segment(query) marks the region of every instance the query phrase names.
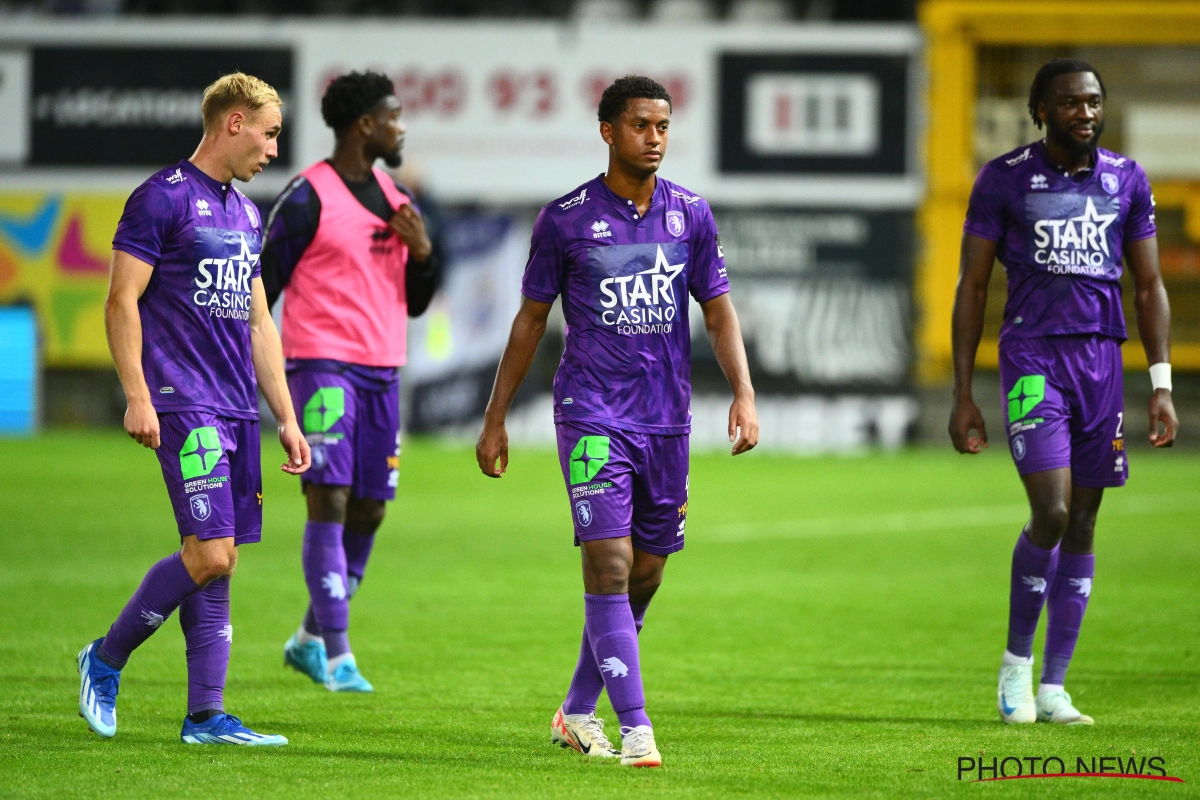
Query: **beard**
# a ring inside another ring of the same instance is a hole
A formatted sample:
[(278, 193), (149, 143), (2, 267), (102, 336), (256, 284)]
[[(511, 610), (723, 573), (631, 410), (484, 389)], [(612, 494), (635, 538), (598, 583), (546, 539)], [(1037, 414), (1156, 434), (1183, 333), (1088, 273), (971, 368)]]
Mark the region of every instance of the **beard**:
[(1070, 133), (1069, 129), (1060, 127), (1050, 119), (1046, 119), (1047, 138), (1074, 155), (1089, 155), (1098, 147), (1098, 143), (1104, 130), (1104, 122), (1102, 119), (1095, 127), (1094, 133), (1089, 140), (1082, 142), (1077, 139)]
[(402, 155), (401, 150), (398, 146), (396, 149), (382, 156), (383, 161), (388, 168), (395, 169), (401, 166), (402, 162)]

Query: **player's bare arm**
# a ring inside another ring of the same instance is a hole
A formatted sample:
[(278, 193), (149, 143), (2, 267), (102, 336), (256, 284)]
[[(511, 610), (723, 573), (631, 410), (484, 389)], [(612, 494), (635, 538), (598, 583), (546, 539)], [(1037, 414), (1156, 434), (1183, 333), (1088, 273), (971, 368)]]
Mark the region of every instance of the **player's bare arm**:
[(961, 453), (978, 454), (989, 444), (983, 416), (972, 395), (972, 383), (976, 354), (982, 336), (987, 297), (987, 289), (993, 267), (997, 246), (997, 242), (964, 233), (960, 253), (960, 274), (957, 286), (952, 319), (952, 352), (954, 376), (953, 405), (949, 425), (949, 433), (956, 450)]
[(733, 442), (732, 455), (736, 456), (755, 447), (759, 437), (759, 426), (755, 405), (755, 396), (751, 381), (739, 320), (729, 295), (726, 293), (701, 304), (706, 328), (717, 360), (734, 394), (734, 399), (729, 412), (728, 429), (729, 441)]
[(477, 443), (476, 454), (481, 471), (488, 477), (499, 478), (506, 470), (508, 462), (508, 440), (505, 424), (506, 415), (521, 384), (529, 371), (541, 339), (545, 332), (547, 318), (553, 305), (522, 297), (522, 304), (514, 320), (507, 345), (502, 356), (493, 388), (485, 414), (484, 425)]
[[(1139, 332), (1149, 365), (1170, 364), (1170, 311), (1168, 297), (1161, 277), (1156, 236), (1126, 243), (1125, 248), (1126, 261), (1134, 279)], [(1149, 402), (1149, 438), (1155, 447), (1170, 447), (1175, 441), (1179, 425), (1169, 388), (1156, 388)]]
[(156, 449), (160, 444), (159, 422), (142, 369), (142, 328), (138, 308), (138, 301), (153, 275), (153, 267), (130, 254), (114, 249), (110, 269), (110, 283), (105, 305), (105, 323), (108, 342), (127, 401), (127, 410), (124, 417), (124, 427), (130, 436), (145, 447)]
[(296, 419), (286, 380), (280, 337), (270, 313), (262, 278), (253, 279), (250, 319), (252, 357), (259, 387), (271, 411), (278, 423), (278, 433), (281, 444), (288, 456), (288, 461), (281, 465), (282, 470), (290, 474), (301, 474), (311, 466), (311, 452)]

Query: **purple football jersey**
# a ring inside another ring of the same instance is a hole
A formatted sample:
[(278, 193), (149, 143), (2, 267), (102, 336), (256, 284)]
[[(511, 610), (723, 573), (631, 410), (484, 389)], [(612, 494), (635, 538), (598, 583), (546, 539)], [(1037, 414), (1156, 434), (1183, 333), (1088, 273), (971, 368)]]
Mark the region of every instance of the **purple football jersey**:
[(230, 417), (258, 419), (258, 411), (249, 327), (252, 281), (260, 275), (261, 225), (257, 208), (236, 188), (216, 182), (186, 160), (157, 173), (136, 189), (128, 200), (114, 238), (113, 247), (154, 266), (153, 276), (138, 303), (143, 333), (142, 369), (158, 412), (204, 411)]
[(567, 329), (565, 351), (554, 380), (555, 422), (588, 421), (643, 433), (674, 435), (690, 432), (690, 334), (687, 293), (703, 303), (730, 291), (715, 225), (707, 201), (660, 177), (646, 215), (640, 215), (632, 202), (613, 193), (599, 176), (544, 207), (536, 221), (522, 291), (529, 299), (550, 303), (561, 293)]
[(1093, 167), (1070, 176), (1050, 159), (1041, 141), (1017, 149), (986, 164), (974, 182), (964, 232), (998, 242), (997, 257), (1007, 270), (1008, 295), (1000, 337), (1004, 339), (1091, 333), (1126, 339), (1126, 329), (1122, 310), (1120, 282), (1124, 242), (1150, 238), (1156, 235), (1154, 205), (1147, 176), (1136, 162), (1105, 149), (1097, 149)]

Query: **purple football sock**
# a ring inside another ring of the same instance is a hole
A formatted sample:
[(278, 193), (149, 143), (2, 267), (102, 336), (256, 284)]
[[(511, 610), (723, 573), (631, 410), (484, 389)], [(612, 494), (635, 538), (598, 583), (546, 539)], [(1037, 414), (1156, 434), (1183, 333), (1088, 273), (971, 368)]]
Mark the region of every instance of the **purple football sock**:
[(221, 576), (186, 598), (180, 606), (180, 623), (185, 637), (188, 672), (188, 715), (210, 710), (223, 711), (223, 690), (225, 685), (233, 632), (230, 622), (230, 576)]
[[(365, 573), (365, 568), (373, 547), (375, 533), (361, 533), (349, 530), (343, 530), (343, 549), (345, 553), (347, 577), (346, 586), (348, 600), (352, 598), (357, 592)], [(314, 636), (320, 636), (321, 632), (310, 602), (303, 624), (305, 631)]]
[[(563, 706), (564, 714), (589, 714), (594, 713), (599, 696), (604, 687), (603, 677), (592, 650), (585, 624), (582, 636), (581, 647), (576, 669)], [(629, 603), (636, 629), (640, 633), (648, 606)]]
[(375, 540), (374, 532), (366, 533), (345, 529), (343, 539), (343, 546), (345, 554), (348, 579), (347, 591), (350, 598), (355, 595), (361, 583)]
[(311, 607), (325, 642), (327, 657), (332, 659), (349, 651), (347, 636), (349, 613), (349, 602), (346, 586), (346, 559), (342, 544), (343, 525), (335, 523), (310, 522), (306, 523), (302, 552), (302, 557), (306, 582), (309, 590)]
[(1013, 551), (1010, 590), (1010, 609), (1007, 650), (1015, 656), (1029, 658), (1032, 654), (1032, 647), (1039, 617), (1054, 575), (1059, 550), (1057, 545), (1052, 550), (1044, 550), (1031, 543), (1023, 530)]
[(599, 595), (585, 594), (585, 625), (595, 660), (601, 671), (608, 696), (622, 726), (650, 726), (651, 722), (644, 710), (644, 697), (640, 671), (637, 632), (627, 594), (611, 595)]
[(110, 628), (99, 647), (101, 659), (118, 670), (124, 668), (132, 652), (154, 633), (179, 605), (185, 599), (200, 588), (192, 579), (182, 561), (181, 553), (177, 551), (152, 566), (135, 592)]
[(1074, 554), (1063, 551), (1059, 555), (1057, 569), (1049, 590), (1047, 631), (1041, 680), (1042, 684), (1062, 685), (1076, 644), (1092, 588), (1094, 574), (1095, 558), (1093, 554)]

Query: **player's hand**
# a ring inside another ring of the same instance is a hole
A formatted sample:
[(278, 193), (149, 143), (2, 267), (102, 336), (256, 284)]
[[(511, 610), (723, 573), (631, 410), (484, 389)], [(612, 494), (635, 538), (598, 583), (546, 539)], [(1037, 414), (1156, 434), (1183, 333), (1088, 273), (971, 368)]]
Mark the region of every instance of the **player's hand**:
[[(956, 399), (951, 415), (949, 425), (949, 433), (955, 448), (959, 453), (972, 454), (978, 454), (989, 445), (984, 419), (978, 407), (973, 400), (969, 399)], [(971, 430), (976, 430), (978, 435), (974, 436), (970, 435)]]
[(281, 470), (289, 474), (298, 475), (308, 470), (311, 465), (311, 450), (296, 421), (292, 420), (278, 426), (278, 433), (280, 442), (289, 459), (281, 465)]
[(160, 445), (160, 426), (156, 412), (150, 399), (129, 402), (124, 418), (124, 427), (130, 436), (145, 447), (153, 449), (157, 449)]
[(753, 449), (758, 443), (760, 430), (753, 398), (736, 397), (729, 411), (728, 430), (729, 441), (734, 443), (731, 454), (735, 456)]
[[(1153, 394), (1148, 406), (1150, 428), (1149, 439), (1155, 447), (1171, 447), (1175, 441), (1179, 425), (1178, 419), (1174, 407), (1170, 391), (1163, 389), (1158, 389)], [(1159, 433), (1160, 422), (1166, 432)]]
[(427, 234), (423, 218), (410, 203), (405, 203), (398, 208), (389, 222), (389, 227), (407, 244), (411, 258), (417, 262), (423, 262), (428, 259), (432, 251), (432, 244)]
[[(508, 436), (503, 423), (490, 423), (486, 422), (477, 442), (476, 452), (478, 465), (485, 476), (498, 479), (506, 471), (508, 463)], [(499, 460), (499, 468), (496, 467)]]

